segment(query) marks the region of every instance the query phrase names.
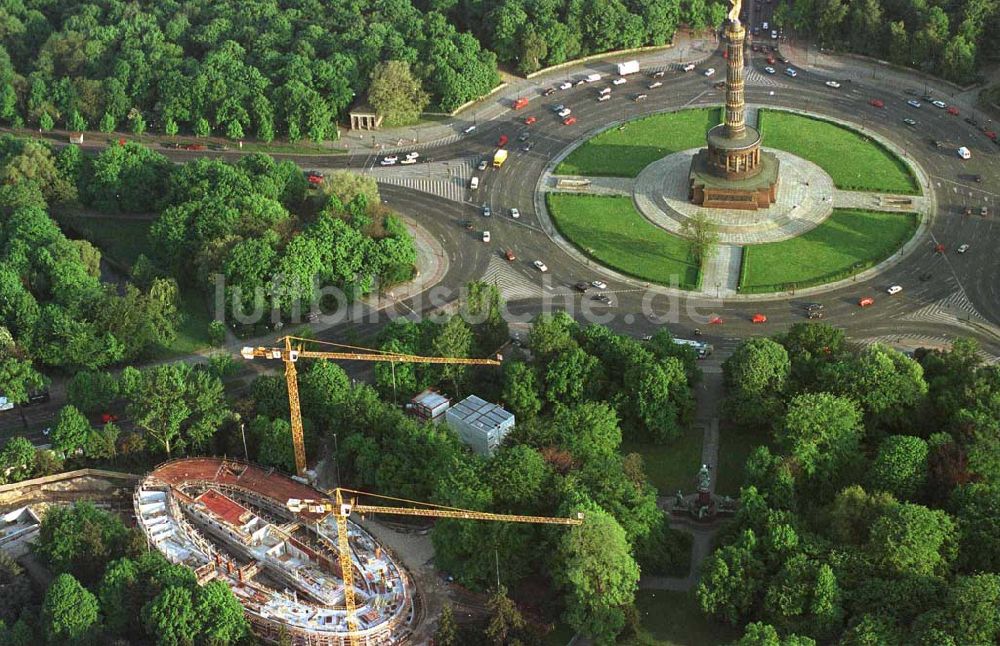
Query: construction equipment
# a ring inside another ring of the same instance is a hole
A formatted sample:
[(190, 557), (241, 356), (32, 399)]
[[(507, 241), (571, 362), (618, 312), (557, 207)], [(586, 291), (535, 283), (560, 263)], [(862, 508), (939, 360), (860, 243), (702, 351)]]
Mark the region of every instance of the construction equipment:
[[(326, 493), (333, 495), (333, 500), (288, 499), (286, 507), (294, 513), (306, 512), (314, 514), (332, 513), (336, 516), (338, 553), (345, 593), (346, 616), (351, 646), (359, 646), (356, 599), (353, 583), (353, 568), (349, 543), (347, 520), (353, 511), (362, 514), (375, 513), (442, 518), (575, 526), (582, 525), (584, 514), (578, 512), (576, 518), (568, 518), (499, 514), (462, 509), (373, 494), (339, 487)], [(381, 505), (358, 504), (355, 497), (345, 501), (344, 493), (374, 497), (386, 500), (422, 506), (418, 507), (400, 507)]]
[[(298, 392), (296, 362), (301, 358), (385, 362), (475, 365), (500, 365), (502, 358), (498, 355), (496, 359), (429, 357), (381, 351), (358, 347), (291, 336), (286, 336), (277, 340), (284, 343), (284, 348), (253, 347), (249, 346), (241, 348), (241, 356), (245, 359), (264, 358), (284, 361), (290, 411), (290, 418), (296, 468), (296, 472), (299, 477), (306, 477), (306, 463), (301, 415)], [(354, 351), (352, 352), (337, 352), (310, 350), (303, 349), (302, 344), (307, 342), (326, 345)], [(293, 342), (298, 342), (298, 346), (293, 348)]]

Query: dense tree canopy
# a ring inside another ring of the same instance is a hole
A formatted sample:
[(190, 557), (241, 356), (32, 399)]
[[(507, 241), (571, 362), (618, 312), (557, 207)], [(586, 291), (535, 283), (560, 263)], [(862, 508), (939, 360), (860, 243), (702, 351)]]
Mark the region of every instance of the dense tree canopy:
[(896, 64), (916, 67), (965, 84), (973, 79), (976, 65), (990, 56), (991, 47), (987, 39), (1000, 25), (1000, 17), (995, 4), (987, 0), (965, 0), (947, 3), (928, 3), (917, 0), (794, 0), (777, 6), (774, 17), (775, 25), (792, 27), (800, 33), (816, 38), (825, 46), (842, 46), (863, 54), (887, 59)]
[[(790, 380), (774, 405), (785, 413), (774, 429), (774, 441), (753, 451), (746, 465), (747, 480), (733, 530), (704, 565), (697, 595), (703, 610), (736, 626), (747, 624), (740, 644), (830, 643), (851, 644), (987, 644), (1000, 639), (1000, 606), (996, 606), (998, 474), (993, 456), (1000, 437), (995, 419), (1000, 388), (996, 367), (982, 365), (974, 343), (958, 340), (951, 351), (918, 351), (912, 359), (878, 345), (857, 351), (844, 345), (842, 335), (824, 325), (796, 326), (776, 339), (788, 352)], [(735, 416), (736, 432), (756, 425), (753, 416)], [(740, 364), (726, 363), (727, 379), (736, 377)]]

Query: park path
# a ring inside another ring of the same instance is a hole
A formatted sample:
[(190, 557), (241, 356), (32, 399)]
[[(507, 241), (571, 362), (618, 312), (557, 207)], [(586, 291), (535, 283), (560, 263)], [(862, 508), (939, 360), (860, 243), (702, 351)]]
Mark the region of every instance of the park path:
[[(725, 391), (721, 364), (729, 353), (717, 352), (702, 363), (703, 378), (696, 388), (696, 406), (695, 423), (703, 428), (702, 463), (708, 465), (712, 475), (710, 491), (715, 492), (718, 471), (720, 411)], [(695, 588), (699, 581), (701, 564), (712, 550), (715, 536), (722, 526), (718, 521), (709, 525), (670, 516), (669, 511), (673, 504), (673, 496), (663, 495), (658, 500), (658, 505), (668, 513), (670, 528), (691, 534), (693, 538), (689, 573), (683, 577), (642, 575), (639, 584), (640, 589), (677, 591), (686, 592)]]

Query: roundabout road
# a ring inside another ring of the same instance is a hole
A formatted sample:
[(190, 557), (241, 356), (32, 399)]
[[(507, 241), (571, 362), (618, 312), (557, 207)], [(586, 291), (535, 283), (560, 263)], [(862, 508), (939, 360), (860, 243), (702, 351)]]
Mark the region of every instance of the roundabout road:
[[(889, 340), (901, 336), (943, 340), (956, 336), (976, 336), (991, 355), (1000, 356), (1000, 256), (991, 248), (1000, 241), (1000, 148), (963, 119), (926, 103), (918, 110), (907, 105), (908, 94), (864, 81), (838, 78), (843, 87), (834, 90), (823, 83), (831, 78), (800, 67), (797, 78), (787, 77), (778, 63), (776, 75), (765, 74), (763, 54), (752, 53), (746, 87), (747, 104), (803, 110), (848, 121), (897, 143), (928, 175), (938, 208), (926, 240), (904, 259), (877, 276), (805, 298), (790, 293), (767, 301), (716, 300), (690, 295), (677, 305), (653, 296), (633, 281), (617, 281), (602, 272), (600, 266), (576, 259), (553, 242), (542, 229), (534, 206), (537, 181), (550, 161), (572, 143), (617, 123), (657, 112), (722, 104), (725, 91), (713, 87), (726, 73), (721, 48), (687, 74), (675, 64), (645, 69), (613, 89), (611, 100), (597, 102), (597, 91), (608, 83), (577, 85), (544, 98), (540, 93), (547, 84), (539, 80), (526, 109), (505, 112), (445, 145), (416, 145), (423, 159), (454, 164), (491, 156), (501, 135), (509, 137), (510, 157), (503, 168), (474, 172), (482, 179), (478, 191), (464, 189), (461, 203), (380, 180), (382, 196), (391, 207), (416, 219), (449, 250), (450, 268), (438, 286), (438, 302), (432, 303), (424, 294), (401, 303), (401, 311), (428, 313), (438, 309), (468, 281), (482, 279), (497, 283), (508, 297), (510, 312), (524, 315), (546, 310), (589, 311), (617, 330), (640, 337), (664, 323), (677, 335), (688, 336), (694, 327), (729, 338), (772, 333), (805, 319), (803, 302), (823, 302), (826, 322), (844, 327), (852, 338)], [(367, 173), (378, 166), (377, 179), (402, 168), (381, 169), (372, 153), (344, 155), (278, 155), (305, 168), (349, 168)], [(571, 289), (575, 282), (605, 279), (614, 302), (608, 308)], [(565, 127), (550, 108), (561, 103), (572, 109), (578, 123)], [(665, 69), (661, 87), (648, 90), (648, 72)], [(768, 324), (753, 326), (749, 320), (756, 311), (767, 314)], [(903, 293), (889, 298), (884, 289), (893, 283), (904, 286)], [(972, 151), (972, 159), (961, 161), (955, 151), (962, 144)], [(710, 314), (723, 316), (725, 326), (705, 326)], [(550, 270), (543, 275), (530, 265), (535, 258), (544, 261)], [(861, 310), (856, 301), (871, 294), (876, 305)], [(533, 148), (525, 153), (518, 138), (526, 131)], [(656, 315), (670, 314), (656, 324), (647, 317), (650, 302)], [(178, 161), (193, 157), (178, 150), (164, 153)], [(506, 248), (514, 251), (518, 260), (509, 263), (501, 257)], [(884, 100), (883, 110), (868, 104), (872, 97)], [(491, 230), (491, 243), (480, 242), (482, 230)], [(518, 221), (507, 216), (511, 206), (521, 211)], [(232, 158), (238, 153), (210, 153), (198, 155)], [(701, 73), (709, 66), (718, 71), (710, 80)], [(960, 244), (970, 244), (968, 254), (954, 253)], [(638, 92), (649, 95), (641, 104), (631, 100)], [(481, 216), (482, 205), (491, 206), (492, 218)], [(936, 243), (945, 244), (946, 254), (935, 254)], [(904, 117), (917, 120), (915, 129), (904, 124)], [(538, 118), (532, 126), (522, 123), (528, 115)], [(979, 217), (981, 206), (989, 207), (989, 217)], [(458, 133), (464, 124), (455, 121), (452, 128)], [(344, 330), (336, 325), (324, 337)], [(472, 220), (471, 232), (462, 223)]]
[[(650, 333), (659, 325), (648, 319), (649, 303), (659, 317), (674, 309), (663, 321), (677, 334), (688, 335), (694, 326), (729, 337), (772, 333), (804, 319), (803, 302), (823, 302), (827, 322), (846, 328), (851, 338), (890, 340), (894, 337), (945, 338), (962, 335), (976, 336), (991, 354), (1000, 354), (995, 324), (1000, 322), (1000, 257), (991, 247), (1000, 240), (996, 187), (1000, 186), (1000, 148), (962, 119), (925, 103), (919, 110), (905, 104), (909, 96), (843, 78), (839, 90), (823, 85), (829, 78), (801, 69), (797, 78), (765, 74), (763, 56), (754, 53), (746, 89), (747, 103), (797, 109), (846, 120), (891, 140), (927, 172), (938, 206), (927, 240), (909, 256), (875, 277), (804, 299), (791, 294), (768, 301), (715, 301), (693, 296), (673, 305), (663, 296), (654, 297), (634, 284), (608, 279), (598, 266), (576, 260), (551, 241), (541, 229), (534, 206), (536, 182), (551, 159), (573, 142), (617, 122), (666, 110), (721, 104), (724, 92), (700, 72), (710, 65), (723, 72), (725, 62), (717, 53), (689, 74), (672, 68), (661, 80), (664, 86), (647, 90), (649, 69), (613, 89), (611, 101), (597, 102), (597, 92), (605, 83), (580, 85), (547, 97), (533, 95), (527, 108), (480, 125), (473, 134), (445, 146), (418, 148), (423, 156), (439, 161), (491, 156), (501, 133), (509, 136), (511, 156), (503, 168), (476, 172), (482, 181), (477, 191), (465, 190), (464, 204), (382, 183), (383, 196), (392, 207), (418, 219), (439, 236), (452, 255), (452, 267), (441, 285), (455, 290), (468, 281), (497, 275), (496, 264), (503, 264), (502, 283), (516, 286), (508, 308), (517, 315), (564, 308), (577, 315), (586, 309), (614, 328), (637, 336)], [(571, 290), (575, 282), (604, 278), (615, 303), (607, 308)], [(331, 157), (331, 167), (372, 167), (373, 156)], [(566, 127), (550, 108), (559, 103), (571, 108), (578, 122)], [(707, 329), (705, 316), (718, 313), (726, 322), (723, 328)], [(748, 321), (754, 312), (767, 313), (769, 323), (754, 327)], [(962, 162), (954, 151), (963, 144), (972, 150), (972, 159)], [(519, 257), (513, 264), (497, 260), (508, 247)], [(859, 309), (857, 299), (870, 295), (876, 298), (875, 306)], [(890, 298), (884, 291), (891, 284), (903, 285), (903, 293)], [(526, 131), (533, 148), (525, 153), (517, 137)], [(550, 270), (541, 275), (529, 263), (541, 258)], [(480, 242), (482, 229), (491, 230), (491, 243)], [(868, 104), (873, 97), (885, 101), (883, 110)], [(507, 216), (511, 206), (520, 209), (519, 221)], [(960, 244), (970, 244), (968, 254), (954, 253)], [(918, 120), (916, 129), (903, 124), (904, 117)], [(640, 92), (649, 96), (638, 104), (630, 98)], [(491, 207), (493, 217), (481, 216), (482, 205)], [(978, 216), (981, 205), (990, 208), (988, 218)], [(475, 222), (471, 233), (461, 225), (466, 219)], [(538, 118), (532, 126), (523, 125), (529, 114)], [(945, 254), (934, 253), (937, 242), (945, 245)], [(966, 207), (973, 208), (973, 217), (964, 216)], [(934, 139), (946, 145), (937, 149)]]

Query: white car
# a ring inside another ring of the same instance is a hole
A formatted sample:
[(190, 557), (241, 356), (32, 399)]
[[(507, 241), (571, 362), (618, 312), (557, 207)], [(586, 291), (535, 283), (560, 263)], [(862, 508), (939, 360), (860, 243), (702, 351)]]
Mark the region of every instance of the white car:
[(617, 78), (612, 81), (613, 85), (621, 85), (626, 83), (627, 79), (623, 77), (618, 77), (620, 78)]
[(771, 33), (771, 38), (772, 40), (776, 40), (778, 38), (778, 34), (776, 30), (772, 30)]
[(841, 85), (839, 82), (830, 80), (832, 81), (829, 81), (825, 82), (825, 85), (832, 88), (837, 89), (841, 87)]
[(693, 71), (696, 67), (697, 66), (693, 63), (689, 63), (684, 65), (682, 69), (683, 69), (684, 72), (688, 72)]
[(776, 72), (775, 68), (768, 66), (764, 68), (765, 73), (770, 74), (772, 75), (776, 73)]
[(664, 84), (663, 83), (659, 81), (654, 81), (656, 82), (651, 83), (648, 85), (648, 89), (655, 89), (660, 87)]
[(548, 270), (547, 266), (541, 261), (539, 260), (535, 260), (534, 262), (533, 260), (533, 265), (541, 272), (547, 272)]
[(398, 161), (398, 157), (395, 155), (388, 155), (383, 158), (383, 161), (387, 161), (393, 163), (397, 161)]
[(767, 21), (763, 21), (761, 26), (764, 31), (767, 31), (769, 28), (769, 24)]
[(596, 288), (602, 290), (607, 288), (609, 286), (604, 282), (599, 280), (595, 280), (591, 282), (591, 285)]
[(400, 164), (405, 165), (416, 164), (418, 160), (415, 158), (407, 158), (399, 162)]
[(713, 68), (709, 68), (705, 70), (704, 75), (706, 77), (710, 77), (714, 75), (715, 73), (715, 69)]
[(482, 232), (482, 241), (485, 243), (489, 243), (491, 240), (491, 236), (490, 231), (486, 230)]
[(606, 101), (611, 99), (611, 95), (609, 94), (603, 94), (598, 97), (597, 101), (600, 102)]
[(6, 397), (0, 397), (0, 411), (5, 411), (13, 409), (15, 405)]
[(477, 167), (479, 171), (484, 171), (487, 169), (488, 165), (488, 161), (484, 159), (483, 160), (482, 159)]
[(902, 291), (902, 287), (899, 285), (892, 285), (894, 286), (890, 286), (887, 290), (887, 294), (892, 295), (898, 294)]
[(559, 85), (559, 89), (564, 90), (569, 89), (573, 86), (571, 82), (566, 81)]
[(942, 101), (938, 100), (935, 100), (931, 102), (934, 106), (940, 109), (945, 109), (948, 107), (947, 104)]
[(962, 244), (957, 248), (957, 252), (961, 254), (963, 254), (967, 252), (971, 245), (967, 244)]
[(915, 99), (911, 99), (907, 101), (907, 104), (914, 108), (919, 108), (921, 107), (921, 103)]
[(570, 115), (572, 111), (568, 108), (564, 108), (557, 113), (559, 117), (564, 118)]
[(415, 152), (411, 152), (406, 155), (406, 159), (415, 159), (419, 157), (420, 156), (419, 152), (413, 151)]
[(910, 118), (904, 118), (903, 121), (907, 126), (914, 127), (914, 129), (917, 125), (917, 123), (914, 119)]
[(785, 70), (785, 74), (792, 78), (797, 77), (797, 73), (798, 74), (796, 70), (792, 68), (788, 68)]
[(390, 159), (386, 158), (388, 159), (383, 159), (380, 163), (380, 165), (385, 166), (393, 165), (397, 164), (395, 159)]
[(476, 130), (476, 125), (473, 125), (468, 127), (462, 132), (465, 134), (469, 134)]
[(514, 219), (518, 219), (520, 216), (519, 210), (516, 208), (511, 208), (510, 211), (510, 217)]

